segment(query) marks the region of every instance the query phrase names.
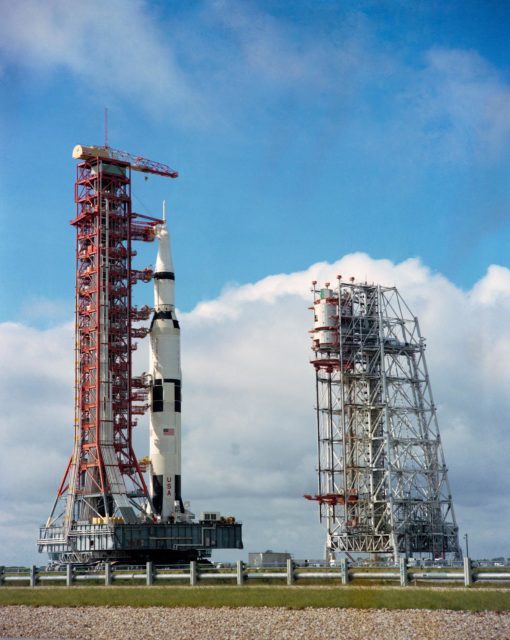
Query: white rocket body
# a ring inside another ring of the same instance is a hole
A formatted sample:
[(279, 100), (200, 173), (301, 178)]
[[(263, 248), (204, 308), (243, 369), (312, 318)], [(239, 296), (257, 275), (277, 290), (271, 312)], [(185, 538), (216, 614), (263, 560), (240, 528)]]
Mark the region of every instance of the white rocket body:
[(180, 328), (176, 317), (174, 295), (175, 280), (170, 245), (170, 238), (165, 222), (158, 230), (159, 247), (154, 274), (154, 312), (150, 332), (150, 372), (152, 381), (150, 415), (150, 459), (151, 463), (150, 494), (156, 514), (162, 522), (185, 520), (186, 516), (181, 494), (181, 374), (180, 351)]

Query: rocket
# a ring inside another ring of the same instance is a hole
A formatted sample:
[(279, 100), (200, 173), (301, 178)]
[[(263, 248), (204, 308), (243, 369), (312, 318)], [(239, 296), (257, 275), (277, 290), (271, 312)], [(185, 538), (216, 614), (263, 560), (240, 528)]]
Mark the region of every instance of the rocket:
[(150, 447), (151, 475), (149, 485), (151, 498), (156, 516), (163, 522), (185, 519), (185, 511), (181, 495), (181, 374), (180, 351), (180, 329), (175, 310), (175, 278), (164, 204), (163, 209), (163, 224), (157, 228), (156, 236), (159, 243), (157, 258), (153, 276), (154, 288), (154, 312), (150, 329), (150, 377), (151, 381), (150, 400)]

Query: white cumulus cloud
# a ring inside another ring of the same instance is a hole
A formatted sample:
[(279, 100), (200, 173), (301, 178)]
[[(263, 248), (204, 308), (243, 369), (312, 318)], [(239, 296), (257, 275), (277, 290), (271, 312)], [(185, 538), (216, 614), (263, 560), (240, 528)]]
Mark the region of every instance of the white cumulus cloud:
[[(505, 465), (508, 445), (510, 327), (505, 319), (510, 313), (510, 270), (492, 265), (471, 291), (464, 292), (414, 258), (395, 265), (387, 260), (375, 260), (364, 254), (350, 254), (333, 264), (319, 263), (302, 272), (273, 275), (249, 285), (227, 287), (217, 299), (204, 302), (181, 317), (183, 343), (183, 492), (195, 512), (212, 509), (235, 515), (244, 522), (245, 550), (287, 549), (299, 557), (319, 557), (324, 546), (324, 531), (317, 523), (316, 505), (304, 501), (302, 494), (316, 490), (316, 456), (313, 371), (309, 363), (310, 281), (334, 281), (337, 275), (397, 286), (419, 322), (428, 344), (427, 357), (460, 530), (469, 532), (474, 556), (504, 554), (510, 520), (504, 508), (510, 487)], [(0, 539), (5, 563), (33, 560), (37, 527), (47, 517), (72, 444), (73, 352), (71, 324), (41, 331), (8, 322), (0, 326), (1, 388), (0, 479), (2, 490)], [(147, 430), (142, 421), (135, 439), (140, 455), (147, 453)], [(146, 343), (137, 354), (137, 368), (144, 368)]]
[(50, 0), (42, 3), (35, 0), (20, 0), (14, 3), (0, 1), (1, 18), (0, 22), (0, 59), (3, 58), (3, 68), (10, 64), (22, 64), (40, 72), (67, 71), (92, 92), (106, 89), (121, 97), (135, 100), (152, 112), (160, 113), (161, 109), (170, 109), (184, 119), (196, 115), (200, 110), (200, 99), (176, 61), (176, 55), (169, 39), (158, 25), (158, 13), (144, 0), (97, 2), (74, 3), (63, 0)]

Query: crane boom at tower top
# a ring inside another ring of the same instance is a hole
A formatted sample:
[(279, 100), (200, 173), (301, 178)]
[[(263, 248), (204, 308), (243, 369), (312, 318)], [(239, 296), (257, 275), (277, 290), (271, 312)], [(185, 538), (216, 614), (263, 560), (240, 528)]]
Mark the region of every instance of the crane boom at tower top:
[(73, 150), (73, 158), (78, 159), (86, 159), (92, 157), (99, 157), (105, 159), (117, 160), (128, 163), (131, 167), (134, 170), (146, 173), (150, 173), (172, 178), (177, 178), (179, 174), (168, 166), (164, 164), (149, 160), (141, 156), (136, 156), (127, 152), (115, 149), (105, 146), (92, 146), (76, 145)]

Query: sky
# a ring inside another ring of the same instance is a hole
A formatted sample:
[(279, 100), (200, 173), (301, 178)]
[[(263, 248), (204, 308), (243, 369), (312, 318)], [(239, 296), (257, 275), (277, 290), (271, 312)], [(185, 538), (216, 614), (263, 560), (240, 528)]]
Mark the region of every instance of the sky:
[[(507, 257), (510, 234), (510, 4), (495, 1), (245, 0), (118, 0), (75, 3), (64, 0), (0, 0), (0, 391), (0, 564), (42, 562), (35, 549), (36, 529), (48, 515), (72, 446), (73, 380), (74, 238), (69, 222), (75, 216), (73, 146), (104, 143), (104, 108), (108, 109), (108, 144), (166, 164), (180, 171), (178, 180), (133, 175), (133, 207), (140, 213), (158, 215), (166, 198), (177, 274), (177, 299), (183, 335), (183, 490), (196, 512), (215, 507), (244, 521), (245, 551), (288, 550), (298, 558), (322, 556), (325, 537), (315, 506), (301, 497), (316, 490), (313, 370), (309, 364), (310, 282), (332, 280), (338, 273), (397, 287), (421, 323), (458, 523), (474, 557), (510, 556), (507, 464), (509, 441), (510, 274)], [(154, 264), (155, 245), (138, 246), (137, 267)], [(137, 452), (147, 454), (147, 425), (142, 421), (136, 435)], [(139, 372), (147, 369), (147, 345), (140, 343), (136, 356)], [(151, 303), (151, 285), (137, 285), (136, 301)]]

